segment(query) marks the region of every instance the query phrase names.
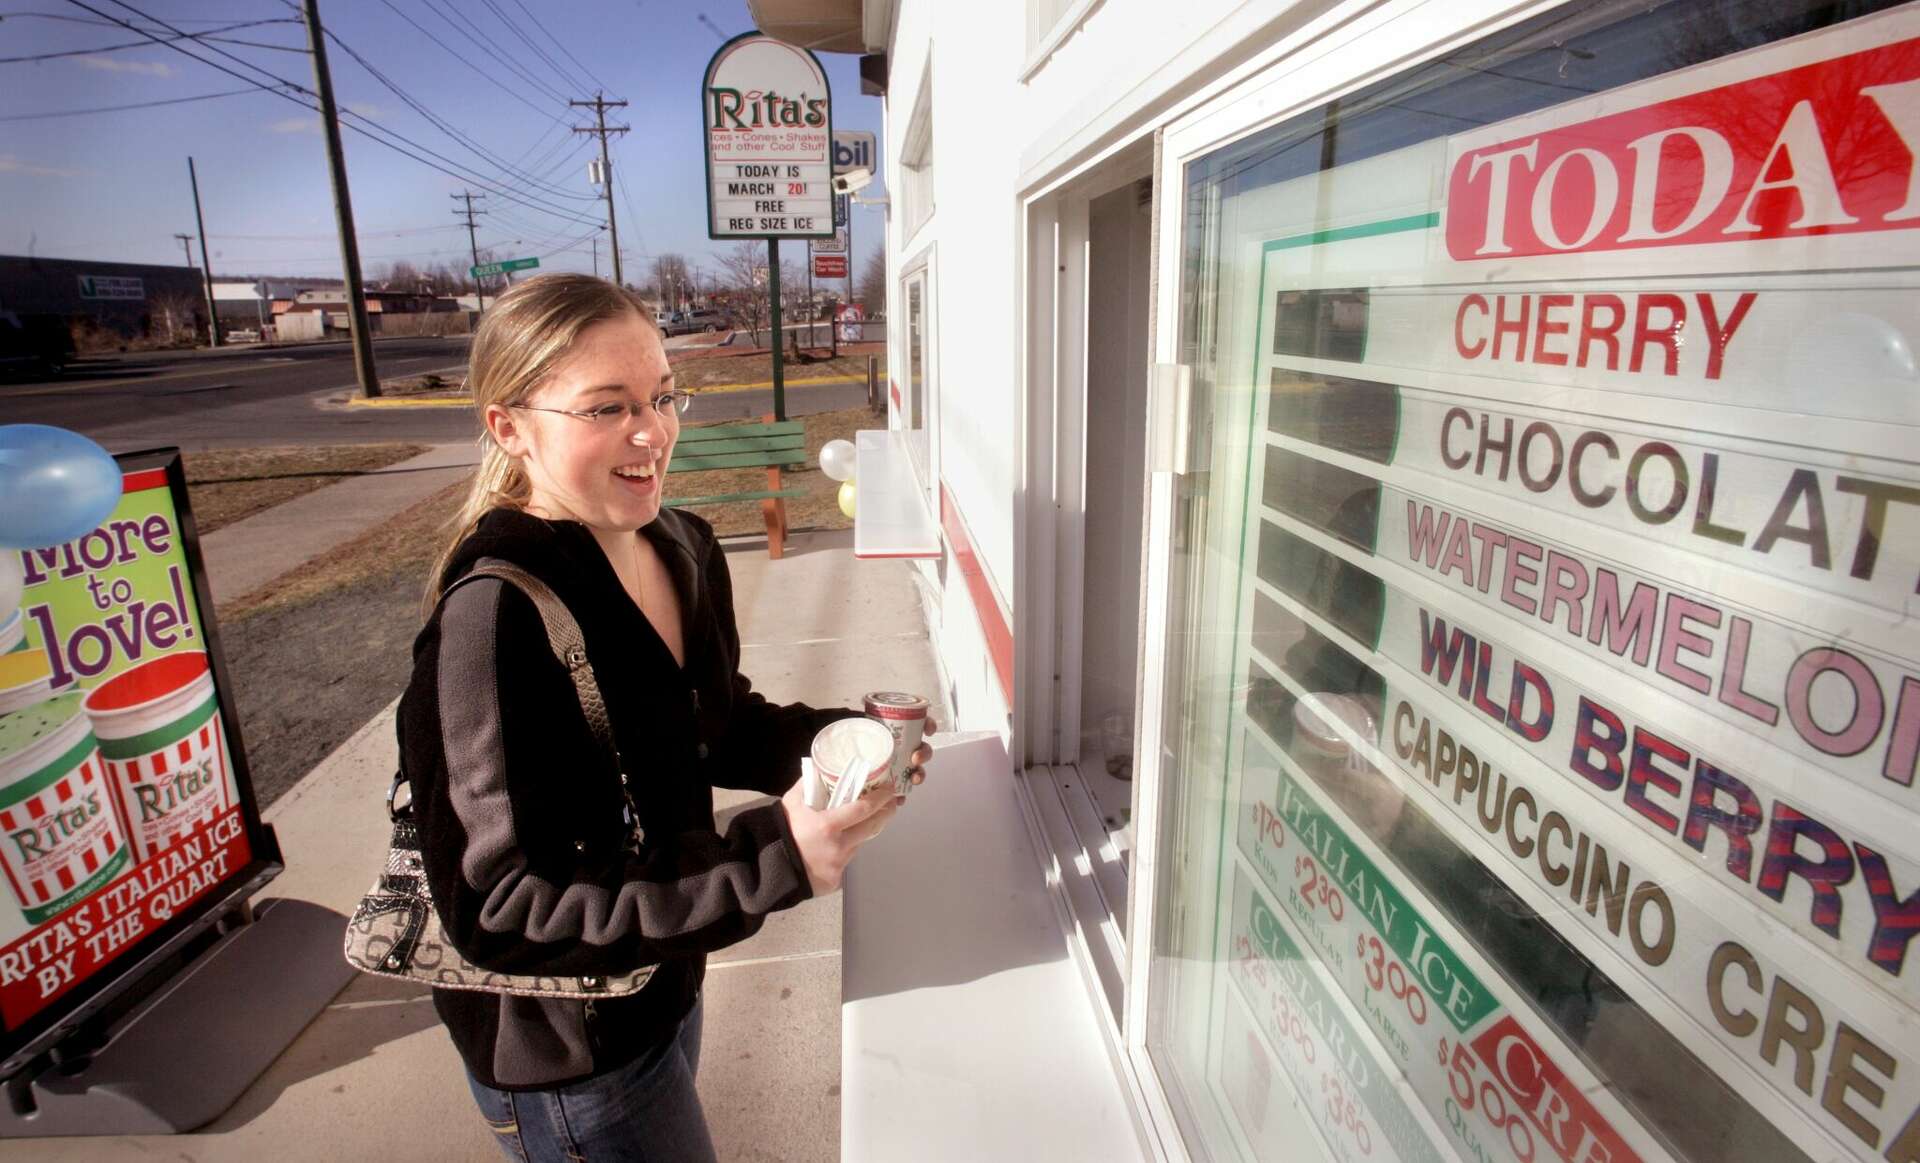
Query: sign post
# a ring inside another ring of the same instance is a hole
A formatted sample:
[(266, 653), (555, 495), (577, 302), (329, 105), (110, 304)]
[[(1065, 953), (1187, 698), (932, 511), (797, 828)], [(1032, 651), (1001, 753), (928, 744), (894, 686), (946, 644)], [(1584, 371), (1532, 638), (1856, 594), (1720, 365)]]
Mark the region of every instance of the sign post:
[[(876, 137), (872, 132), (844, 130), (834, 133), (832, 167), (835, 175), (854, 169), (867, 169), (878, 174)], [(851, 210), (851, 194), (836, 196), (834, 222), (836, 229), (844, 231), (844, 243), (840, 248), (845, 255), (839, 277), (846, 279), (845, 300), (850, 303), (854, 300)], [(838, 331), (836, 327), (836, 355)]]
[(710, 239), (766, 239), (768, 250), (774, 416), (785, 420), (778, 241), (784, 238), (811, 239), (832, 236), (831, 189), (832, 143), (830, 87), (821, 64), (810, 51), (752, 32), (726, 42), (708, 63), (702, 90)]

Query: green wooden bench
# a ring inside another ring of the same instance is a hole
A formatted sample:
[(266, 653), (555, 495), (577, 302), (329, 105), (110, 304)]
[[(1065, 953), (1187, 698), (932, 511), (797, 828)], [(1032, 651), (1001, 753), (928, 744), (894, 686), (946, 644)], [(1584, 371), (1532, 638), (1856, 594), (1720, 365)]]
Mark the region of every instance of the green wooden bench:
[(782, 558), (786, 531), (785, 498), (805, 496), (808, 490), (782, 487), (781, 469), (806, 464), (805, 431), (800, 421), (774, 422), (770, 415), (758, 423), (743, 423), (685, 428), (680, 432), (668, 474), (708, 470), (763, 467), (767, 470), (768, 489), (730, 494), (666, 498), (668, 506), (679, 507), (760, 500), (767, 530), (769, 558)]

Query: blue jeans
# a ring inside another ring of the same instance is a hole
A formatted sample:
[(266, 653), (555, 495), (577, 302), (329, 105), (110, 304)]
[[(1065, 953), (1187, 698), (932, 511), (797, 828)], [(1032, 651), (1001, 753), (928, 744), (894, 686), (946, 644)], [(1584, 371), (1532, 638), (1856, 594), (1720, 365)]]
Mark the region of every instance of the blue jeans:
[(514, 1092), (495, 1090), (468, 1076), (469, 1086), (499, 1146), (512, 1163), (570, 1163), (612, 1161), (639, 1163), (710, 1163), (716, 1159), (694, 1082), (700, 1050), (702, 1002), (698, 999), (675, 1037), (665, 1046), (605, 1075), (553, 1090)]

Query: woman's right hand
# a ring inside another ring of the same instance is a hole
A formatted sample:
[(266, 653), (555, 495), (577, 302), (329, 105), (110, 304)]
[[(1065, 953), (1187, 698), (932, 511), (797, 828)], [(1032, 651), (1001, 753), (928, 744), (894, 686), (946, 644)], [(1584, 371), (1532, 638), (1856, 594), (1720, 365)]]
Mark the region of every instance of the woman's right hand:
[(826, 810), (815, 810), (805, 804), (801, 782), (797, 782), (782, 798), (791, 831), (816, 897), (839, 889), (846, 867), (858, 847), (880, 833), (899, 807), (902, 798), (892, 793), (890, 781), (882, 781), (853, 803)]

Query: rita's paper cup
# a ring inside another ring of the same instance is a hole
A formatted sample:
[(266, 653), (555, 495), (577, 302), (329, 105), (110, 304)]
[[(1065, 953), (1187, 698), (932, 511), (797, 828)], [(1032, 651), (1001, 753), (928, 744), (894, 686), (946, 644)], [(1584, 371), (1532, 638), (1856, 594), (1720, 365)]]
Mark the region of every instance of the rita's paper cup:
[(116, 788), (138, 860), (146, 860), (231, 807), (228, 753), (208, 658), (202, 651), (166, 654), (121, 673), (88, 693), (84, 704)]
[(880, 724), (866, 718), (850, 718), (833, 721), (816, 735), (811, 747), (811, 760), (814, 771), (827, 800), (831, 800), (846, 768), (850, 765), (866, 768), (866, 778), (861, 792), (890, 778), (890, 759), (894, 743), (893, 734)]
[(53, 696), (51, 663), (43, 652), (29, 649), (0, 654), (0, 714), (12, 713), (45, 701)]
[(894, 739), (889, 772), (902, 794), (911, 787), (905, 773), (911, 764), (911, 757), (921, 744), (930, 704), (925, 697), (909, 693), (892, 691), (877, 691), (866, 694), (862, 700), (865, 716), (887, 728)]
[(112, 880), (128, 865), (131, 850), (115, 806), (112, 788), (78, 691), (0, 717), (0, 860), (8, 885), (29, 924), (36, 925), (58, 915)]

